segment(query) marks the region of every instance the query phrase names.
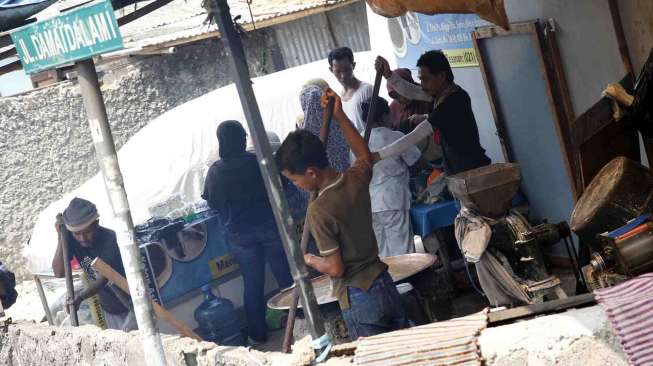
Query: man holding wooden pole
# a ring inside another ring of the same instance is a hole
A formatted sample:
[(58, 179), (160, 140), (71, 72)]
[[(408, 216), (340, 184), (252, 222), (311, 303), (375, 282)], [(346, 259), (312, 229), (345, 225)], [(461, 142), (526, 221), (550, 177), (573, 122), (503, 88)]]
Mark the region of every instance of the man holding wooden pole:
[(68, 297), (66, 302), (67, 310), (72, 317), (82, 302), (98, 293), (108, 328), (129, 331), (137, 329), (136, 321), (129, 296), (120, 290), (111, 286), (106, 278), (91, 268), (91, 262), (96, 258), (100, 258), (107, 263), (124, 277), (125, 272), (117, 242), (115, 232), (99, 225), (99, 216), (95, 205), (86, 199), (74, 198), (63, 212), (63, 225), (56, 224), (58, 235), (58, 246), (52, 262), (52, 266), (55, 276), (61, 278), (66, 275), (65, 266), (75, 256), (79, 262), (81, 267), (88, 275), (91, 280), (90, 285), (85, 289)]
[(337, 297), (352, 340), (362, 336), (368, 336), (407, 327), (407, 319), (397, 291), (384, 263), (378, 258), (378, 248), (373, 230), (369, 189), (373, 164), (381, 158), (386, 158), (398, 153), (413, 140), (432, 132), (429, 126), (418, 128), (410, 135), (378, 153), (372, 154), (363, 138), (343, 112), (341, 99), (329, 89), (323, 99), (323, 107), (327, 107), (328, 98), (334, 98), (334, 115), (356, 159), (351, 168), (340, 174), (329, 166), (323, 144), (316, 136), (305, 131), (297, 131), (290, 134), (276, 153), (275, 159), (284, 176), (306, 191), (317, 191), (317, 197), (309, 206), (307, 214), (308, 225), (320, 252), (320, 256), (305, 254), (306, 265), (330, 276), (333, 282), (333, 294)]

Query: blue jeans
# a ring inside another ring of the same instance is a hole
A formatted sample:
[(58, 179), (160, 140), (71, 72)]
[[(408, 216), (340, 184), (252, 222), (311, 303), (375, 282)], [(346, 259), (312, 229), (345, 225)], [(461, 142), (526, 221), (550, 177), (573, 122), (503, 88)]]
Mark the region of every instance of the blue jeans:
[(245, 233), (231, 233), (227, 235), (234, 256), (239, 265), (244, 282), (244, 305), (247, 318), (248, 336), (257, 341), (262, 342), (267, 339), (266, 312), (266, 306), (264, 294), (265, 276), (265, 262), (269, 263), (271, 270), (280, 288), (286, 288), (292, 286), (293, 282), (286, 256), (276, 226), (272, 227), (257, 228)]
[(387, 271), (383, 271), (376, 279), (367, 292), (355, 287), (347, 287), (347, 293), (349, 298), (350, 308), (341, 312), (348, 329), (350, 337), (352, 341), (362, 336), (370, 336), (408, 327), (408, 322), (399, 293), (398, 293), (393, 281)]

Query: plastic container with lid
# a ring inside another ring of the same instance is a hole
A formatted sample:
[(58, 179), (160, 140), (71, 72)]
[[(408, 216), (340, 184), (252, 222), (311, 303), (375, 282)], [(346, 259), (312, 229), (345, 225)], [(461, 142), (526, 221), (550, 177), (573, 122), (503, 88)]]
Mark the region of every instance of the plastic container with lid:
[(235, 310), (233, 303), (228, 299), (217, 297), (213, 294), (209, 285), (204, 285), (201, 289), (204, 294), (204, 300), (197, 308), (194, 313), (194, 317), (199, 326), (198, 332), (204, 340), (227, 346), (241, 346), (245, 344), (245, 339), (241, 331), (241, 325), (239, 317)]

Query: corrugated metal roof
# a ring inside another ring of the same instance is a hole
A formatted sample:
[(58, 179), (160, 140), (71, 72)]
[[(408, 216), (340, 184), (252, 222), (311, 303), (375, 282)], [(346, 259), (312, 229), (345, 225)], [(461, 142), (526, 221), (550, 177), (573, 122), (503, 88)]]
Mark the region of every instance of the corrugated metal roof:
[[(201, 0), (175, 0), (170, 3), (145, 16), (122, 27), (121, 31), (127, 47), (148, 47), (173, 43), (179, 43), (213, 35), (217, 30), (216, 25), (210, 25), (206, 23), (207, 13), (201, 6)], [(341, 6), (358, 0), (251, 0), (251, 14), (246, 0), (229, 1), (232, 17), (240, 16), (239, 23), (247, 29), (272, 25), (290, 20), (290, 16), (294, 15), (301, 16), (303, 12), (307, 15)], [(137, 6), (143, 6), (143, 2)]]
[(450, 320), (364, 338), (359, 341), (355, 354), (354, 361), (355, 365), (378, 366), (399, 366), (454, 365), (481, 366), (480, 352), (478, 346), (478, 336), (481, 330), (487, 327), (487, 309), (475, 314)]
[[(164, 46), (168, 43), (180, 43), (214, 35), (217, 30), (217, 26), (205, 24), (207, 13), (201, 6), (202, 0), (173, 0), (173, 1), (150, 13), (121, 27), (121, 31), (126, 48)], [(228, 0), (233, 17), (240, 16), (239, 23), (248, 30), (258, 26), (262, 27), (284, 22), (290, 20), (289, 16), (298, 16), (307, 15), (336, 8), (348, 4), (356, 2), (361, 0), (250, 0), (249, 7), (247, 0)], [(59, 0), (57, 3), (36, 15), (37, 20), (46, 19), (57, 15), (60, 11), (81, 5), (89, 2), (89, 0)], [(117, 18), (128, 14), (153, 2), (154, 1), (143, 1), (116, 11)]]
[(276, 39), (287, 67), (292, 67), (326, 58), (330, 49), (340, 46), (348, 46), (355, 52), (370, 50), (369, 34), (367, 27), (365, 2), (361, 2), (354, 5), (340, 8), (327, 13), (325, 12), (302, 18), (295, 21), (278, 25), (274, 28)]

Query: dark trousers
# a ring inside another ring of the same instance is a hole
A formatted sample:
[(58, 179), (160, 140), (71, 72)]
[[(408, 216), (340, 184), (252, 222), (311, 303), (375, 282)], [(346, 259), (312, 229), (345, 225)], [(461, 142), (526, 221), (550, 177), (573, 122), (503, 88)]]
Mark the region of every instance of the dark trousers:
[(350, 308), (342, 311), (342, 314), (348, 329), (351, 340), (353, 341), (362, 336), (366, 337), (408, 327), (408, 320), (405, 313), (401, 299), (392, 279), (386, 270), (377, 277), (367, 292), (355, 287), (347, 287)]
[(285, 253), (275, 225), (273, 229), (265, 229), (257, 228), (248, 233), (232, 234), (228, 235), (234, 257), (238, 263), (244, 282), (244, 305), (247, 318), (248, 336), (257, 341), (261, 342), (267, 340), (266, 311), (266, 306), (264, 294), (265, 276), (265, 262), (269, 263), (272, 272), (280, 288), (292, 287), (293, 281)]

